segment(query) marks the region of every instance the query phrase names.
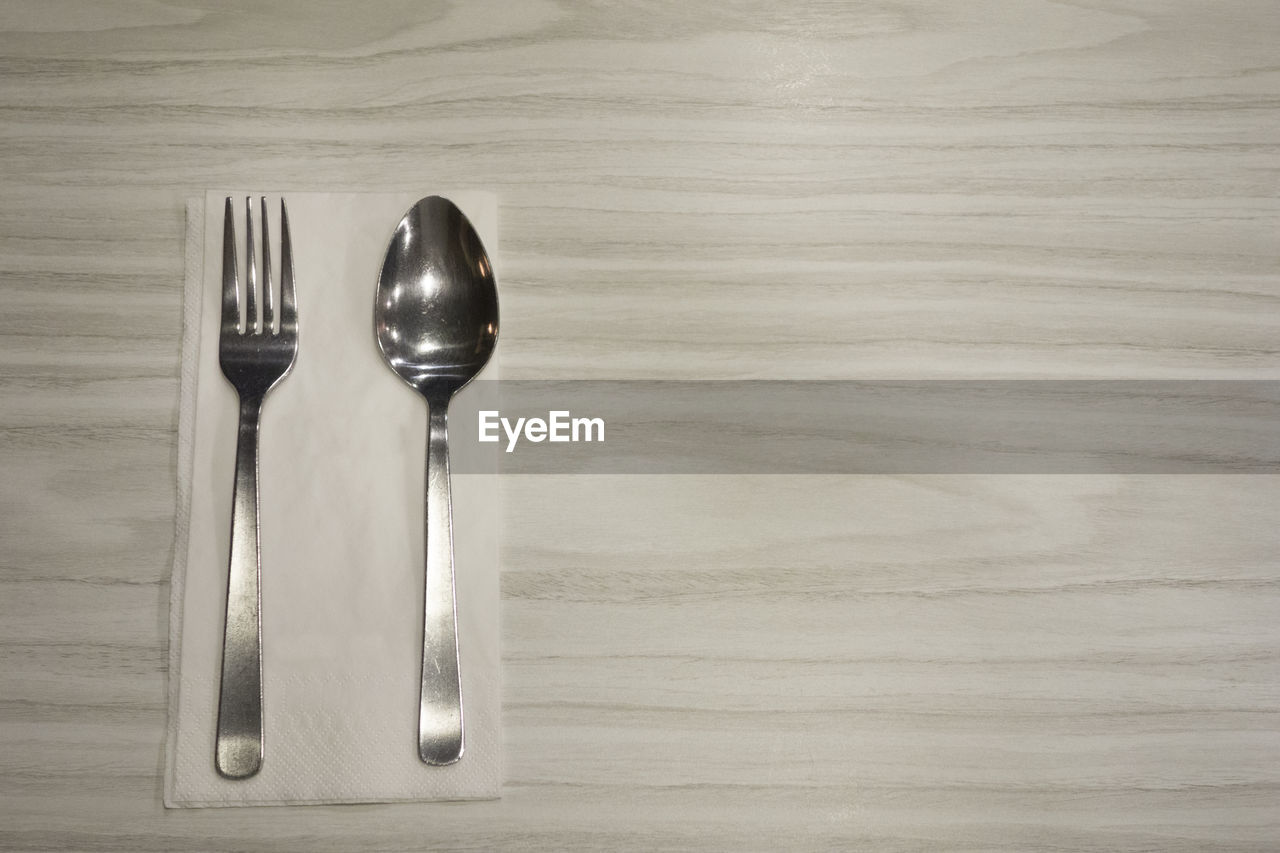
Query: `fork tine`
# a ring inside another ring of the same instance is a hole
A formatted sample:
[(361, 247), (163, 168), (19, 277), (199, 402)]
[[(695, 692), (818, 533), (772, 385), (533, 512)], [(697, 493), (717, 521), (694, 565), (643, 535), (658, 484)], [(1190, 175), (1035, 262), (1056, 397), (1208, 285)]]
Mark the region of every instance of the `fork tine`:
[(258, 320), (256, 306), (256, 294), (258, 282), (254, 233), (253, 213), (250, 197), (246, 197), (246, 252), (248, 256), (247, 265), (246, 309), (245, 326), (246, 333), (253, 334), (258, 331)]
[(272, 277), (272, 267), (268, 226), (268, 213), (266, 199), (264, 195), (261, 199), (261, 220), (263, 277), (262, 294), (263, 315), (262, 320), (262, 330), (264, 334), (272, 334), (274, 330), (274, 315)]
[(280, 333), (297, 333), (297, 310), (294, 283), (294, 267), (288, 216), (284, 198), (281, 202), (281, 281), (280, 318)]
[(228, 196), (225, 203), (224, 225), (222, 306), (221, 329), (223, 334), (239, 332), (240, 315), (239, 304), (238, 268), (235, 244), (235, 230), (232, 197)]

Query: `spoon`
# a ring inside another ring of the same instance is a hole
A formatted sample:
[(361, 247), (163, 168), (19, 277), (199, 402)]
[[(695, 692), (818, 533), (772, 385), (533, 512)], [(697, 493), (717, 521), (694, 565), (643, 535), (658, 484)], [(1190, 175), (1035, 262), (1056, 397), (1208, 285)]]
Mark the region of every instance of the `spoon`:
[(375, 335), (383, 357), (393, 371), (425, 398), (429, 410), (426, 471), (425, 610), (419, 725), (419, 757), (429, 765), (449, 765), (459, 760), (463, 752), (463, 721), (456, 620), (447, 426), (447, 411), (451, 398), (483, 368), (495, 348), (498, 331), (497, 291), (492, 266), (476, 231), (463, 213), (449, 200), (434, 195), (418, 202), (401, 219), (390, 242), (379, 278), (374, 313)]

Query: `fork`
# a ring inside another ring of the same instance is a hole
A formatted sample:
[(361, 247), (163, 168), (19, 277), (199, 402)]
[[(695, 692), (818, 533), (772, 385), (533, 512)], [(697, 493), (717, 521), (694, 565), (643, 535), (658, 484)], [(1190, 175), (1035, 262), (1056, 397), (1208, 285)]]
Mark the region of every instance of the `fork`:
[(258, 280), (251, 199), (246, 197), (246, 230), (247, 278), (244, 318), (241, 322), (239, 281), (232, 197), (227, 196), (225, 205), (219, 362), (223, 373), (239, 395), (239, 419), (230, 539), (230, 556), (215, 758), (218, 773), (234, 780), (253, 776), (261, 767), (263, 756), (263, 717), (258, 479), (258, 445), (261, 409), (266, 395), (289, 372), (296, 359), (298, 331), (292, 252), (287, 210), (281, 199), (281, 278), (278, 328), (271, 287), (271, 267), (266, 198), (261, 199), (262, 259), (261, 322), (257, 311)]

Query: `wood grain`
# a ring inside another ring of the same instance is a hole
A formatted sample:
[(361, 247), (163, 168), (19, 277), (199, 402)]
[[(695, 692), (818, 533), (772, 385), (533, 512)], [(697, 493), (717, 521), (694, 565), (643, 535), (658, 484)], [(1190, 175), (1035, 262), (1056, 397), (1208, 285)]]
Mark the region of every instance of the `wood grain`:
[(0, 6), (0, 741), (0, 848), (112, 850), (542, 849), (1273, 850), (1280, 833), (1280, 538), (1275, 477), (515, 477), (507, 479), (503, 612), (507, 786), (499, 803), (167, 812), (160, 806), (169, 570), (172, 559), (184, 198), (212, 185), (347, 190), (470, 185), (501, 194), (503, 371), (508, 378), (1280, 377), (1279, 18), (1266, 2), (883, 2), (333, 4), (11, 0)]

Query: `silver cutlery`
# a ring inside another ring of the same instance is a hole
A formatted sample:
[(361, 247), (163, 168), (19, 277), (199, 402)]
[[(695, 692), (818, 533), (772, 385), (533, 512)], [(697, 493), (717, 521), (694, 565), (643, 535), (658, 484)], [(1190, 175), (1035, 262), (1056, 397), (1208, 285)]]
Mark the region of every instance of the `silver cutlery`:
[(253, 205), (246, 197), (246, 231), (247, 281), (244, 290), (244, 317), (242, 321), (233, 206), (229, 196), (225, 205), (223, 246), (222, 299), (219, 352), (220, 368), (239, 396), (239, 416), (232, 514), (227, 598), (216, 743), (216, 769), (222, 776), (238, 780), (257, 774), (263, 760), (263, 720), (258, 473), (259, 422), (265, 396), (292, 368), (299, 344), (292, 250), (287, 211), (281, 199), (281, 262), (279, 311), (276, 315), (271, 278), (271, 262), (266, 198), (261, 198), (262, 278), (260, 288), (254, 240)]
[(374, 313), (375, 336), (387, 365), (426, 400), (428, 411), (426, 482), (425, 601), (422, 673), (419, 715), (419, 757), (429, 765), (448, 765), (460, 760), (464, 748), (463, 719), (455, 600), (447, 426), (447, 411), (451, 398), (483, 368), (495, 348), (498, 331), (497, 293), (493, 270), (479, 236), (464, 214), (449, 200), (434, 195), (417, 202), (400, 221), (389, 246), (379, 278)]

